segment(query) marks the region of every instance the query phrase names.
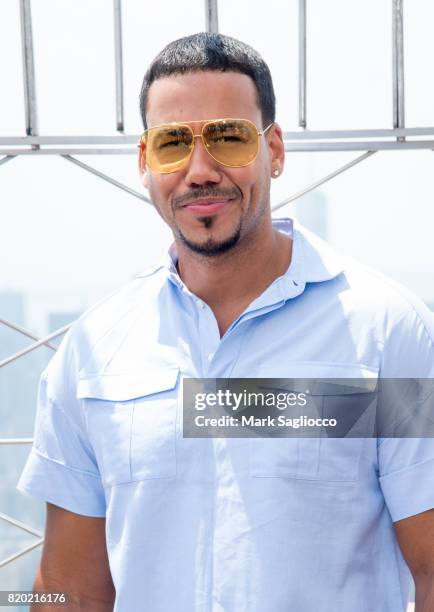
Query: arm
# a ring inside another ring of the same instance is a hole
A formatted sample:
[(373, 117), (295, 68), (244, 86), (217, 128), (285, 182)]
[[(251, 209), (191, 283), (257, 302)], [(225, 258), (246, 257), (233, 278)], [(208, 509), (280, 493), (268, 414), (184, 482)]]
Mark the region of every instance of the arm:
[(31, 612), (76, 612), (80, 611), (105, 612), (113, 612), (115, 592), (110, 572), (106, 547), (105, 530), (105, 519), (85, 516), (73, 513), (51, 504), (47, 504), (47, 516), (44, 547), (41, 561), (34, 585), (34, 591), (65, 592), (71, 600), (71, 604), (60, 606), (42, 606), (38, 605), (31, 608)]
[(399, 544), (403, 555), (412, 573), (415, 582), (416, 590), (416, 603), (415, 612), (432, 612), (434, 609), (434, 509), (433, 509), (399, 521), (394, 524)]

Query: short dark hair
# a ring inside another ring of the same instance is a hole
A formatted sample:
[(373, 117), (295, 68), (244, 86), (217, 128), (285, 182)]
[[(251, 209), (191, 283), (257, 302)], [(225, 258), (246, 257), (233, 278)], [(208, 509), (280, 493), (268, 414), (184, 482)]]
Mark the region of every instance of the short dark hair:
[(158, 54), (149, 67), (144, 77), (140, 95), (140, 110), (145, 130), (147, 128), (146, 113), (149, 90), (153, 82), (160, 78), (172, 75), (203, 71), (231, 71), (245, 74), (252, 78), (257, 91), (257, 102), (262, 116), (263, 128), (275, 121), (275, 107), (276, 103), (272, 80), (269, 68), (258, 52), (245, 43), (231, 37), (216, 33), (203, 32), (181, 38), (170, 43)]

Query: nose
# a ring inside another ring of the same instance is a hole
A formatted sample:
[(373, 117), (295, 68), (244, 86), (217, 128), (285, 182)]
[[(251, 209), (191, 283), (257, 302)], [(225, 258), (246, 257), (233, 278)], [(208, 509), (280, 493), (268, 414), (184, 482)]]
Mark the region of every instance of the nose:
[(200, 135), (195, 135), (194, 139), (195, 143), (193, 150), (186, 169), (185, 180), (188, 186), (201, 185), (208, 183), (219, 183), (221, 180), (221, 176), (219, 164), (209, 155), (205, 147), (205, 145)]

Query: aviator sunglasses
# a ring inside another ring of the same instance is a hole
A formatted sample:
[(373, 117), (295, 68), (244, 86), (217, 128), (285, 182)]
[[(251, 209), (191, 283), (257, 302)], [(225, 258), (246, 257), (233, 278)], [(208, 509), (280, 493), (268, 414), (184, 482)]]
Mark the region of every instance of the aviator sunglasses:
[[(146, 130), (140, 138), (140, 143), (144, 148), (146, 163), (153, 172), (162, 174), (175, 172), (182, 168), (188, 161), (192, 154), (196, 138), (201, 138), (205, 148), (209, 155), (220, 164), (230, 167), (245, 167), (254, 161), (258, 154), (259, 148), (259, 137), (267, 132), (273, 124), (268, 125), (264, 130), (259, 131), (254, 123), (246, 119), (225, 118), (205, 121), (190, 121), (186, 123), (180, 123), (176, 122), (154, 126)], [(202, 123), (201, 133), (194, 134), (190, 124)]]

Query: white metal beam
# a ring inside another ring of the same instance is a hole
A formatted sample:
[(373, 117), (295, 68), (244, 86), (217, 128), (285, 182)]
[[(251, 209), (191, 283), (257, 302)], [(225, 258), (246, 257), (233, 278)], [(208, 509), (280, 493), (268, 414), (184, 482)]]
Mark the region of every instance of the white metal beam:
[(33, 438), (0, 438), (0, 445), (7, 445), (32, 444), (33, 442)]
[(217, 0), (205, 0), (205, 7), (206, 29), (209, 32), (218, 33), (219, 29), (218, 20), (218, 5)]
[(403, 14), (403, 0), (392, 0), (392, 34), (393, 56), (393, 70), (392, 74), (393, 94), (393, 126), (396, 128), (403, 128), (405, 125), (405, 82), (404, 59), (404, 37)]
[(38, 130), (37, 114), (36, 95), (35, 72), (33, 46), (32, 24), (30, 0), (20, 0), (21, 39), (22, 43), (23, 72), (24, 80), (25, 115), (26, 119), (26, 132), (28, 135), (37, 134)]
[(139, 192), (114, 179), (108, 175), (81, 161), (69, 155), (62, 155), (63, 158), (72, 163), (87, 171), (107, 182), (145, 202), (149, 204), (151, 200)]
[(299, 116), (298, 123), (301, 128), (305, 129), (307, 125), (307, 102), (306, 93), (307, 71), (307, 43), (306, 45), (307, 36), (306, 0), (299, 0), (299, 7), (298, 48), (298, 60), (299, 64), (298, 75), (298, 110)]
[(38, 537), (42, 537), (42, 533), (41, 533), (33, 528), (5, 514), (1, 513), (0, 514), (0, 519), (16, 527), (33, 535)]
[(42, 545), (44, 541), (42, 538), (35, 543), (27, 547), (23, 550), (9, 557), (2, 561), (0, 561), (0, 568), (1, 568), (30, 552), (36, 548)]
[[(0, 318), (0, 325), (2, 324), (19, 333), (35, 341), (39, 341), (39, 338), (35, 336), (23, 328), (11, 322), (4, 319)], [(55, 351), (57, 350), (57, 347), (53, 345), (48, 342), (45, 342), (45, 346)]]
[(300, 198), (310, 192), (339, 175), (356, 165), (373, 155), (376, 151), (369, 151), (364, 154), (351, 161), (333, 172), (320, 179), (306, 188), (296, 193), (288, 198), (277, 204), (271, 207), (272, 211), (277, 210), (286, 205)]
[(124, 98), (123, 75), (123, 60), (122, 37), (122, 11), (121, 0), (114, 0), (114, 35), (115, 57), (115, 72), (116, 94), (116, 128), (118, 132), (124, 132)]
[(42, 346), (47, 342), (67, 332), (70, 327), (71, 327), (72, 323), (71, 323), (55, 331), (34, 343), (12, 355), (0, 361), (0, 368), (5, 366)]
[(10, 161), (16, 157), (12, 155), (7, 155), (1, 159), (0, 160), (0, 165), (4, 164)]

